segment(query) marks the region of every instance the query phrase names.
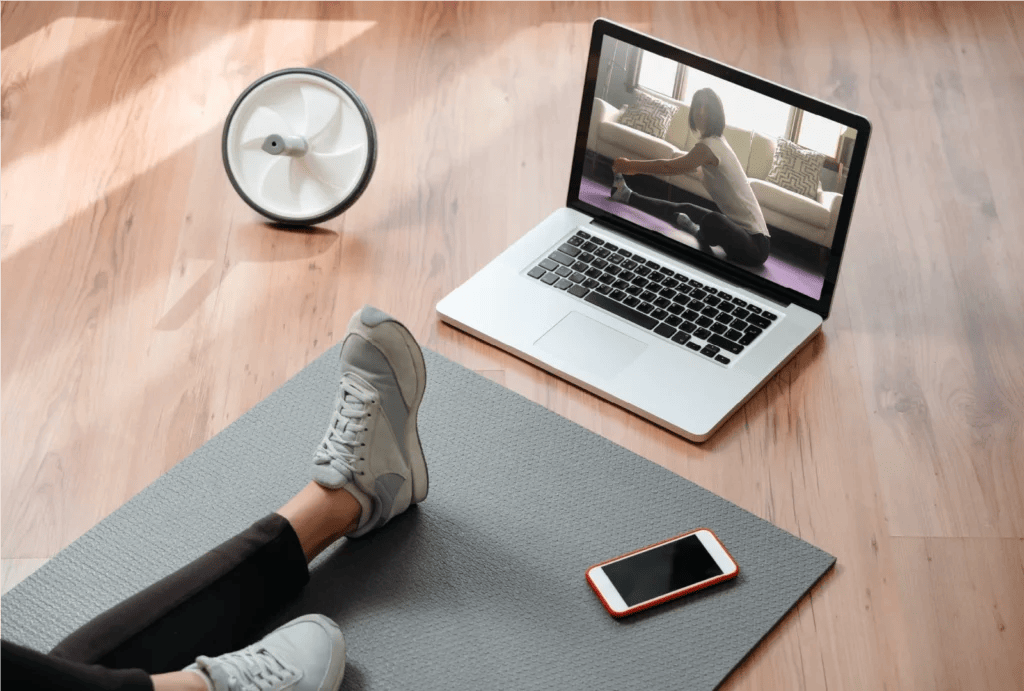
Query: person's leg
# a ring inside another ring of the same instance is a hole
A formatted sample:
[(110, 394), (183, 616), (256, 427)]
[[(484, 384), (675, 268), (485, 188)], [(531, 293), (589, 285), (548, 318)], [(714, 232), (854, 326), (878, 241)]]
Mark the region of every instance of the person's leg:
[(677, 220), (678, 214), (684, 214), (694, 223), (698, 225), (707, 214), (712, 213), (711, 209), (693, 204), (682, 202), (675, 202), (642, 195), (630, 189), (622, 176), (616, 175), (613, 191), (612, 199), (626, 204), (678, 226)]
[(74, 689), (84, 691), (153, 691), (154, 687), (149, 676), (141, 669), (114, 670), (97, 665), (87, 665), (58, 658), (5, 641), (0, 642), (3, 681), (12, 689)]
[(721, 246), (725, 252), (727, 259), (748, 266), (761, 266), (770, 254), (770, 240), (766, 235), (752, 234), (732, 221), (721, 213), (713, 213), (707, 215), (700, 224), (700, 229), (697, 236), (701, 242), (711, 246)]
[(294, 597), (309, 580), (307, 562), (357, 524), (362, 509), (349, 492), (325, 489), (312, 481), (276, 513), (271, 514), (188, 565), (95, 618), (60, 642), (51, 653), (66, 660), (115, 668), (141, 668), (152, 674), (180, 671), (200, 654), (213, 656), (249, 645), (268, 617)]

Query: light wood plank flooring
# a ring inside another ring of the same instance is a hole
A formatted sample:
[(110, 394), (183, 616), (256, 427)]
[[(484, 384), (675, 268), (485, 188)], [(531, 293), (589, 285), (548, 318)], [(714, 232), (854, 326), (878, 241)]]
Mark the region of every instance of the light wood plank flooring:
[[(1019, 4), (376, 4), (2, 3), (2, 548), (4, 589), (60, 550), (255, 404), (341, 337), (350, 313), (367, 301), (401, 318), (424, 344), (838, 555), (838, 565), (726, 681), (727, 689), (1008, 689), (1024, 687), (1024, 249), (1024, 133), (1024, 7)], [(602, 15), (862, 113), (875, 125), (833, 313), (818, 336), (705, 445), (693, 445), (437, 321), (435, 303), (564, 201), (591, 22)], [(233, 192), (220, 163), (221, 128), (230, 105), (247, 84), (275, 68), (318, 66), (349, 82), (370, 106), (380, 134), (380, 156), (370, 189), (351, 210), (308, 234), (269, 227)]]

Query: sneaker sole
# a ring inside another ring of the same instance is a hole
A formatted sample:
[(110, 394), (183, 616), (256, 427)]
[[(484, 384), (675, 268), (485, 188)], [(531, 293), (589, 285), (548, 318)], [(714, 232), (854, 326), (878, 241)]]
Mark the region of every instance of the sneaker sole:
[(426, 462), (418, 430), (418, 411), (424, 395), (426, 386), (426, 366), (422, 351), (416, 340), (406, 327), (398, 321), (392, 322), (400, 327), (400, 331), (413, 359), (414, 366), (419, 385), (416, 393), (414, 405), (410, 408), (410, 419), (412, 424), (407, 426), (405, 445), (410, 455), (410, 469), (412, 477), (412, 496), (411, 503), (416, 504), (423, 501), (427, 497), (429, 486), (429, 476)]

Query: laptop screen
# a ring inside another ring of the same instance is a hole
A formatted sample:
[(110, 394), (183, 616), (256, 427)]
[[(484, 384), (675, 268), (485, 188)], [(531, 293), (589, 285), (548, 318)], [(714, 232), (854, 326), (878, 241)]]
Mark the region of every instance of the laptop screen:
[(579, 156), (585, 122), (581, 121), (573, 190), (582, 206), (657, 236), (662, 243), (702, 254), (711, 266), (726, 265), (753, 278), (752, 285), (769, 283), (799, 302), (828, 310), (850, 209), (843, 201), (855, 191), (869, 126), (863, 118), (601, 20), (596, 27), (584, 98), (591, 100), (584, 155)]

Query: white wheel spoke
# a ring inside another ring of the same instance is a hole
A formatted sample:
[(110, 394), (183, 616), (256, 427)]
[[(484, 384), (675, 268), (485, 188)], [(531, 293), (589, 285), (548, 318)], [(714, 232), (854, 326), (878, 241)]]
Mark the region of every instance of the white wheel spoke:
[(307, 166), (311, 174), (323, 183), (335, 188), (342, 189), (348, 187), (354, 178), (361, 174), (363, 169), (353, 171), (353, 167), (359, 163), (361, 159), (365, 159), (367, 148), (365, 143), (360, 144), (339, 152), (329, 153), (311, 152), (305, 156)]

